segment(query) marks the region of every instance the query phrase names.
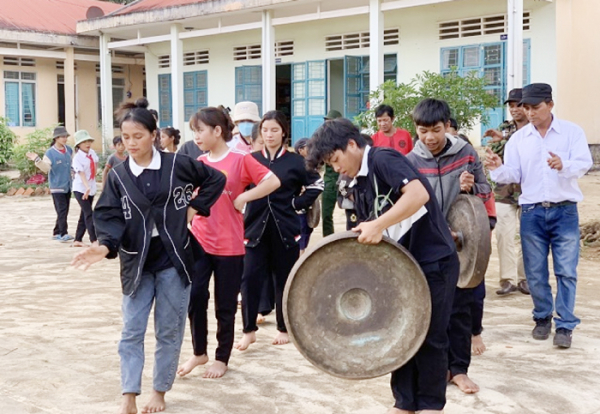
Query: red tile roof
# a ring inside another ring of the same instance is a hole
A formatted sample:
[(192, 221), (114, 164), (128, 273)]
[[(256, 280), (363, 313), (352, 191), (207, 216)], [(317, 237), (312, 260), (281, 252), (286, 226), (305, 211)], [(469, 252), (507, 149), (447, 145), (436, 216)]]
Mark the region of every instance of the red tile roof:
[(209, 0), (139, 0), (129, 5), (124, 7), (116, 12), (112, 13), (112, 15), (119, 15), (154, 10), (186, 5), (196, 3), (201, 3)]
[(122, 5), (104, 1), (86, 0), (0, 0), (0, 29), (11, 30), (43, 32), (59, 34), (76, 35), (76, 22), (85, 19), (89, 7), (96, 6), (103, 10), (106, 15), (122, 7)]

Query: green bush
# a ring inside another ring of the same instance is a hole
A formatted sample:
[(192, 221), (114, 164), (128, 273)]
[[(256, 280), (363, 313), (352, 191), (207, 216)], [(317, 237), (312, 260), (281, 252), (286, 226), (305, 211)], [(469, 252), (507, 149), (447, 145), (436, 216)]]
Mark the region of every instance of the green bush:
[(12, 180), (8, 177), (0, 175), (0, 193), (6, 193), (11, 186), (12, 186)]
[(370, 95), (371, 106), (369, 110), (357, 116), (355, 120), (361, 127), (373, 130), (378, 130), (374, 112), (380, 104), (390, 105), (394, 110), (396, 116), (394, 125), (409, 131), (415, 136), (415, 128), (410, 115), (417, 103), (426, 98), (433, 98), (445, 100), (449, 105), (452, 111), (452, 115), (457, 121), (461, 129), (469, 130), (480, 120), (486, 123), (487, 119), (486, 110), (499, 106), (497, 98), (485, 89), (486, 80), (473, 74), (461, 78), (454, 69), (453, 71), (444, 75), (428, 71), (418, 74), (408, 83), (397, 84), (393, 81), (388, 81), (384, 83)]
[(6, 118), (0, 116), (0, 166), (7, 164), (10, 159), (12, 155), (13, 150), (13, 146), (16, 139), (16, 136), (12, 130), (8, 127)]
[(13, 159), (16, 168), (20, 171), (22, 179), (26, 180), (30, 177), (38, 173), (42, 172), (35, 167), (35, 164), (26, 157), (26, 152), (36, 152), (42, 159), (47, 149), (51, 146), (53, 131), (56, 125), (41, 129), (38, 129), (27, 135), (24, 143), (14, 147), (13, 152)]

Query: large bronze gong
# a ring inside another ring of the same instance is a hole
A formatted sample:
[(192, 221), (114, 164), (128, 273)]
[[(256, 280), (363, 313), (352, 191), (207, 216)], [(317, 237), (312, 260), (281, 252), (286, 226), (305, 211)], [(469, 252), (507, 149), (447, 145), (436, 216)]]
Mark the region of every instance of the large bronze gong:
[(482, 200), (473, 195), (461, 194), (456, 198), (449, 211), (447, 218), (451, 230), (460, 234), (460, 241), (458, 251), (460, 263), (460, 273), (457, 286), (461, 288), (474, 288), (482, 282), (487, 269), (491, 252), (491, 239), (488, 215)]
[(307, 251), (297, 262), (292, 270), (284, 291), (283, 308), (286, 325), (292, 341), (305, 358), (322, 370), (332, 375), (348, 379), (364, 379), (377, 377), (392, 372), (406, 363), (420, 348), (429, 327), (431, 308), (430, 294), (426, 280), (419, 266), (406, 249), (387, 237), (377, 245), (365, 245), (357, 242), (357, 233), (345, 232), (329, 236)]

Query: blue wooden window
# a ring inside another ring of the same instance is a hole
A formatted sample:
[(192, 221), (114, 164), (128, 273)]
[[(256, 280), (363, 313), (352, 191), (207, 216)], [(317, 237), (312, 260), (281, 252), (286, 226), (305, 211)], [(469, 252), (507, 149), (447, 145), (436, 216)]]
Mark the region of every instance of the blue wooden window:
[(36, 126), (36, 74), (28, 72), (4, 71), (5, 87), (5, 114), (8, 119), (9, 126)]
[[(369, 56), (346, 56), (344, 64), (345, 84), (345, 118), (352, 119), (360, 113), (366, 111), (368, 107), (370, 91), (370, 60)], [(397, 54), (384, 55), (384, 81), (392, 80), (397, 81)]]
[(171, 78), (171, 74), (162, 74), (158, 75), (159, 87), (159, 125), (161, 128), (169, 126), (172, 126), (172, 101)]
[(203, 71), (189, 72), (184, 73), (184, 115), (186, 122), (190, 119), (192, 115), (202, 108), (208, 106), (207, 94), (208, 94), (207, 80), (208, 72), (204, 69)]
[[(474, 73), (486, 79), (486, 90), (497, 98), (498, 106), (488, 111), (488, 122), (481, 125), (483, 131), (490, 128), (495, 128), (503, 121), (505, 110), (503, 102), (508, 93), (506, 74), (506, 42), (460, 46), (441, 49), (441, 74), (448, 74), (454, 67), (460, 76), (465, 76), (470, 73)], [(530, 84), (530, 39), (525, 39), (523, 45), (523, 85)]]
[(262, 114), (262, 66), (244, 66), (240, 67), (236, 67), (236, 103), (246, 101), (250, 101), (256, 103), (259, 109), (259, 114)]
[(327, 62), (324, 60), (293, 64), (292, 68), (292, 144), (303, 137), (310, 137), (313, 133), (323, 122), (327, 109)]

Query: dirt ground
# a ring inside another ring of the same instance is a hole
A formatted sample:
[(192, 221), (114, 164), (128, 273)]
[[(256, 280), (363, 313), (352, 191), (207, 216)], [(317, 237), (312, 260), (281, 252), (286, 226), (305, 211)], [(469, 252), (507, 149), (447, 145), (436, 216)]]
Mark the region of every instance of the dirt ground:
[[(84, 273), (67, 266), (77, 249), (50, 239), (55, 216), (50, 197), (32, 198), (0, 197), (0, 414), (40, 413), (116, 413), (120, 400), (120, 380), (117, 347), (121, 326), (120, 302), (121, 298), (117, 260), (106, 260)], [(484, 339), (489, 350), (482, 356), (473, 358), (470, 374), (482, 389), (477, 395), (465, 396), (455, 386), (448, 386), (447, 414), (489, 413), (494, 414), (522, 413), (600, 414), (600, 281), (598, 277), (600, 253), (587, 250), (579, 266), (579, 287), (576, 312), (583, 322), (574, 333), (573, 347), (567, 351), (554, 348), (551, 340), (537, 342), (531, 338), (531, 298), (518, 293), (505, 297), (497, 297), (498, 260), (494, 252), (487, 275), (487, 297), (484, 321)], [(272, 315), (258, 332), (258, 342), (247, 352), (234, 351), (227, 376), (218, 380), (203, 380), (201, 367), (185, 378), (178, 378), (167, 396), (167, 413), (248, 413), (253, 414), (292, 413), (323, 414), (352, 413), (363, 414), (384, 413), (393, 403), (388, 376), (368, 381), (351, 381), (338, 379), (321, 372), (304, 359), (292, 344), (277, 347), (269, 344), (276, 331)], [(600, 218), (600, 173), (593, 173), (579, 181), (586, 198), (580, 205), (581, 223)], [(151, 321), (146, 340), (147, 361), (140, 404), (145, 403), (151, 391), (153, 339)], [(73, 235), (79, 210), (74, 199), (71, 204), (70, 228)], [(216, 322), (211, 318), (209, 357), (214, 355)], [(191, 354), (191, 339), (187, 332), (182, 353), (182, 362)], [(343, 229), (343, 213), (336, 211), (336, 229)], [(315, 232), (313, 243), (321, 237)]]

